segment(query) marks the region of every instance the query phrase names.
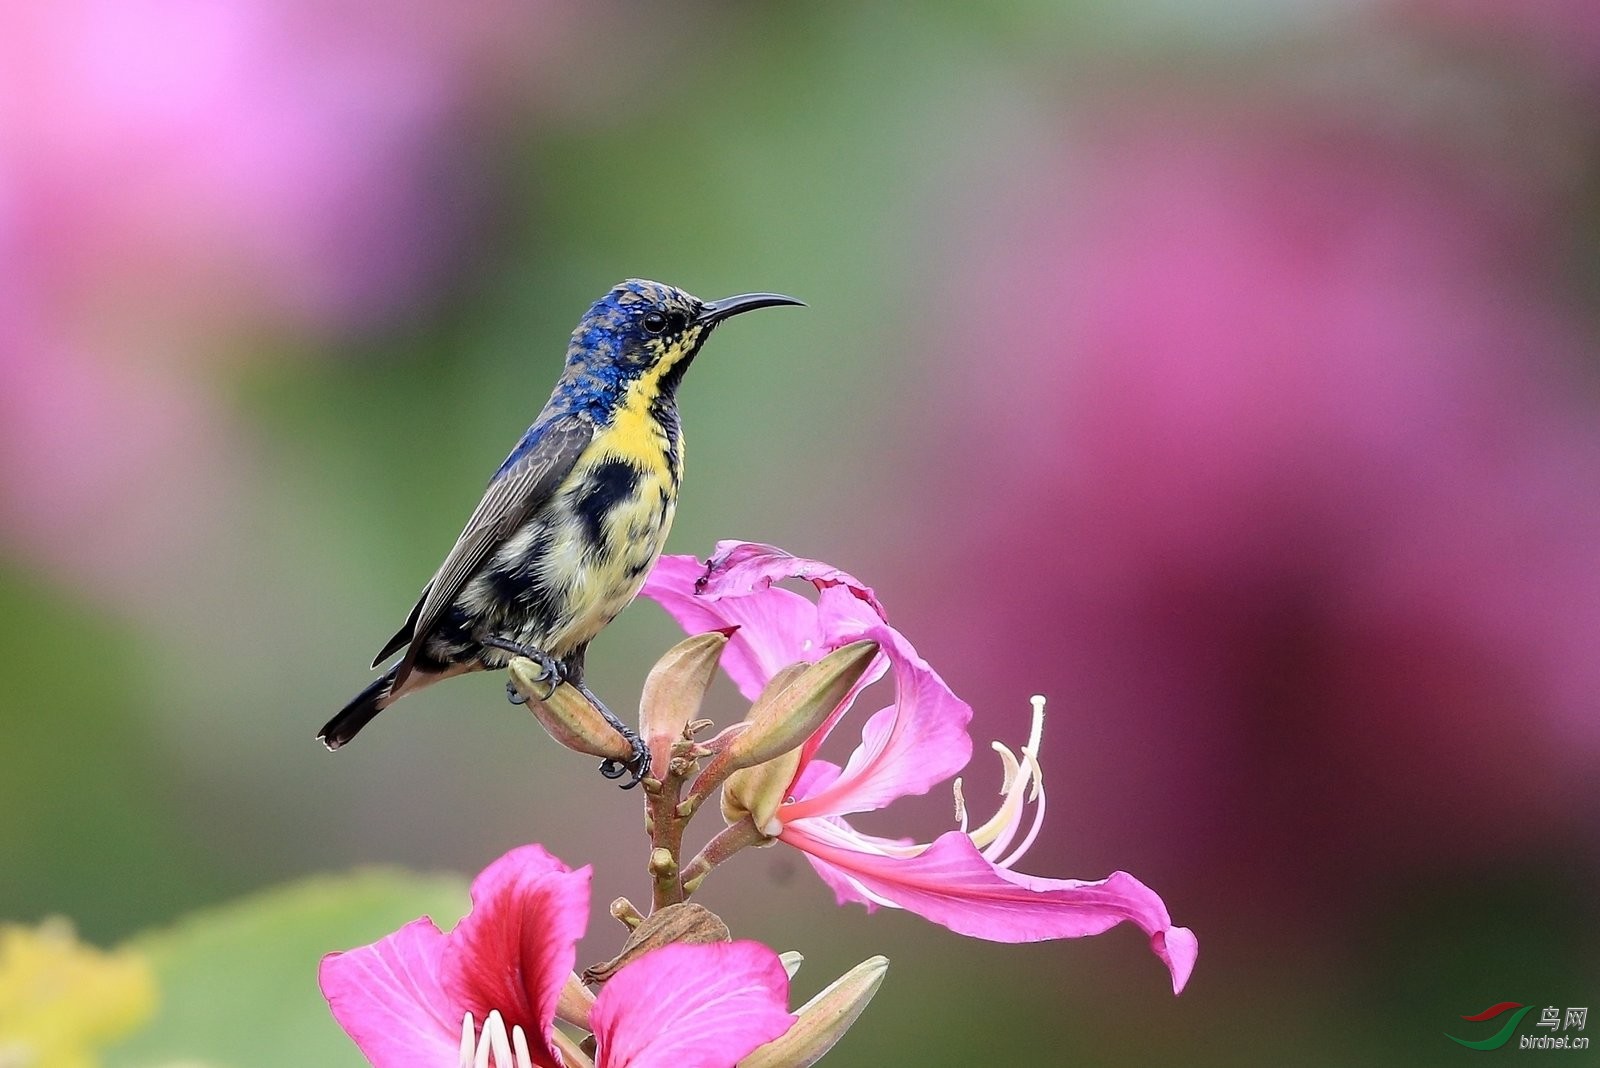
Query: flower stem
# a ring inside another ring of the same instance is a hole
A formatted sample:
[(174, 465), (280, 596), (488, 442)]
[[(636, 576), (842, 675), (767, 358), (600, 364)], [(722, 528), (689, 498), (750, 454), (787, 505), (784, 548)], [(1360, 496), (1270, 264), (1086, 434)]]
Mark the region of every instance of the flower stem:
[(698, 772), (700, 759), (707, 754), (706, 748), (694, 741), (694, 734), (708, 726), (708, 721), (700, 720), (689, 723), (684, 729), (682, 737), (673, 743), (670, 756), (660, 778), (646, 778), (642, 785), (646, 800), (646, 824), (651, 844), (648, 868), (652, 878), (653, 911), (684, 901), (685, 895), (681, 879), (680, 862), (684, 829), (694, 814), (694, 808), (681, 805), (685, 783)]
[(552, 1043), (561, 1054), (568, 1068), (594, 1068), (594, 1061), (586, 1054), (575, 1040), (559, 1028), (554, 1028), (552, 1035)]
[(654, 789), (648, 781), (645, 785), (651, 848), (648, 866), (652, 879), (653, 910), (684, 900), (679, 873), (678, 859), (682, 846), (682, 836), (685, 820), (675, 813), (683, 779), (669, 771)]
[(762, 844), (772, 840), (756, 827), (748, 815), (744, 820), (727, 827), (714, 836), (698, 854), (681, 869), (679, 884), (684, 897), (690, 896), (713, 869), (744, 848)]

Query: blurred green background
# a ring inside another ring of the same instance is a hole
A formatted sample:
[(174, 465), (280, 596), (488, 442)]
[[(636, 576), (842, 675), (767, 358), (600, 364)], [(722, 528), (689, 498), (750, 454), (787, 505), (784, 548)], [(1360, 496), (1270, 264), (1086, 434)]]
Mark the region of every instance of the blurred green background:
[[(735, 4), (402, 4), (83, 2), (0, 10), (0, 835), (0, 918), (67, 916), (102, 945), (294, 877), (370, 864), (470, 873), (525, 840), (596, 869), (597, 902), (647, 892), (637, 809), (505, 703), (499, 678), (468, 678), (409, 699), (337, 757), (315, 744), (315, 729), (351, 695), (553, 381), (578, 314), (623, 276), (656, 277), (708, 298), (759, 288), (800, 295), (810, 309), (750, 317), (720, 332), (683, 387), (689, 474), (668, 551), (705, 555), (721, 537), (768, 541), (860, 574), (976, 715), (975, 739), (1024, 740), (1027, 694), (1048, 693), (1050, 817), (1025, 871), (1091, 879), (1124, 867), (1152, 886), (1202, 943), (1193, 983), (1178, 1000), (1135, 932), (1021, 948), (970, 942), (912, 917), (841, 909), (800, 858), (777, 849), (744, 857), (705, 890), (738, 934), (806, 953), (803, 995), (871, 952), (894, 962), (876, 1003), (829, 1064), (1453, 1064), (1460, 1017), (1502, 1000), (1580, 1007), (1600, 999), (1595, 904), (1600, 605), (1600, 253), (1600, 21), (1582, 0), (1277, 3)], [(638, 604), (595, 643), (590, 682), (622, 708), (677, 631), (656, 607)], [(927, 836), (944, 828), (943, 800), (872, 828)], [(597, 922), (579, 958), (609, 957), (617, 937)], [(740, 714), (726, 685), (710, 715)]]

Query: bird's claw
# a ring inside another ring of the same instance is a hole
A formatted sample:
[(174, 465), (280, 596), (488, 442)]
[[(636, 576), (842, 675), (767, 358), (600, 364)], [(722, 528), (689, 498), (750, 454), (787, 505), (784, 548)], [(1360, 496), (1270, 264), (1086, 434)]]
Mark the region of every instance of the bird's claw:
[[(541, 681), (549, 683), (550, 689), (543, 697), (548, 698), (565, 679), (565, 674), (559, 661), (547, 652), (498, 636), (488, 636), (481, 641), (483, 645), (494, 648), (534, 661), (541, 669)], [(524, 705), (528, 699), (509, 681), (506, 685), (508, 701), (514, 705)]]
[(628, 742), (632, 752), (628, 760), (607, 759), (600, 764), (599, 769), (603, 777), (614, 780), (622, 777), (624, 773), (631, 772), (631, 779), (622, 785), (622, 789), (630, 789), (638, 785), (649, 772), (651, 765), (651, 756), (648, 747), (636, 731), (626, 725), (585, 685), (580, 682), (576, 685), (579, 690), (601, 714), (608, 724)]
[(626, 761), (608, 759), (599, 764), (599, 772), (607, 779), (618, 779), (628, 772), (632, 773), (630, 780), (622, 785), (621, 789), (631, 789), (637, 786), (650, 771), (652, 761), (650, 751), (644, 741), (633, 731), (623, 728), (621, 732), (631, 745), (633, 755)]

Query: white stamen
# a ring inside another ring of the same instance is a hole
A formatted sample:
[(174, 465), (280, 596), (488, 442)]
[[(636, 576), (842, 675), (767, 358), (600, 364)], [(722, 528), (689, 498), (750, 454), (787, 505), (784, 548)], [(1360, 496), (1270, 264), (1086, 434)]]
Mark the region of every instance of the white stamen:
[[(1020, 825), (1031, 777), (1008, 748), (997, 742), (991, 744), (1006, 766), (1003, 802), (994, 816), (974, 835), (975, 844), (981, 844), (984, 857), (992, 861), (1008, 847)], [(1027, 766), (1031, 767), (1031, 758), (1026, 758)]]
[(1033, 710), (1029, 741), (1023, 748), (1023, 752), (1034, 757), (1034, 787), (1030, 800), (1038, 800), (1042, 791), (1042, 767), (1039, 762), (1046, 701), (1044, 695), (1035, 694), (1030, 699)]
[[(1008, 867), (1021, 857), (1036, 839), (1042, 825), (1044, 798), (1039, 752), (1041, 747), (1045, 700), (1041, 694), (1031, 697), (1032, 713), (1029, 738), (1020, 759), (1006, 746), (998, 742), (991, 744), (1003, 763), (1002, 804), (992, 817), (978, 828), (969, 831), (965, 819), (965, 811), (958, 792), (957, 821), (986, 859), (1000, 867)], [(1007, 851), (1021, 827), (1023, 811), (1029, 801), (1036, 805), (1031, 825), (1021, 843), (1015, 848)]]
[(1019, 821), (1022, 808), (1025, 802), (1022, 789), (1018, 789), (1018, 784), (1023, 781), (1019, 776), (1020, 766), (1015, 755), (1003, 744), (996, 742), (991, 746), (1000, 757), (1003, 765), (1002, 804), (991, 818), (975, 830), (968, 832), (975, 844), (989, 856), (991, 849), (1003, 850), (1009, 842), (1010, 831)]
[(828, 818), (822, 818), (807, 824), (807, 833), (837, 848), (896, 858), (912, 858), (927, 850), (928, 843), (899, 843), (861, 835), (844, 823)]
[(484, 1032), (480, 1039), (475, 1058), (473, 1068), (489, 1068), (492, 1043), (488, 1034), (490, 1023), (496, 1018), (492, 1012), (489, 1019), (485, 1024)]
[(954, 779), (953, 787), (955, 814), (959, 829), (965, 834), (968, 829), (968, 816), (963, 791), (963, 780), (959, 776)]
[(497, 1011), (491, 1011), (484, 1030), (490, 1041), (496, 1065), (513, 1065), (511, 1047), (504, 1020)]
[(1024, 855), (1034, 842), (1041, 830), (1046, 808), (1045, 797), (1036, 777), (1036, 804), (1032, 825), (1021, 843), (1017, 846), (1003, 859), (997, 862), (998, 867), (1009, 868)]
[(474, 1018), (470, 1012), (464, 1015), (458, 1068), (534, 1068), (531, 1052), (526, 1036), (521, 1026), (513, 1027), (508, 1035), (504, 1019), (497, 1010), (492, 1010), (485, 1021), (481, 1035), (477, 1033)]
[(991, 743), (991, 748), (1000, 756), (1003, 766), (1003, 778), (1000, 790), (1001, 795), (1008, 794), (1013, 788), (1021, 768), (1021, 763), (1015, 754), (1006, 745), (996, 741)]
[(903, 906), (887, 899), (870, 890), (854, 877), (845, 873), (844, 878), (865, 898), (882, 907), (900, 910)]

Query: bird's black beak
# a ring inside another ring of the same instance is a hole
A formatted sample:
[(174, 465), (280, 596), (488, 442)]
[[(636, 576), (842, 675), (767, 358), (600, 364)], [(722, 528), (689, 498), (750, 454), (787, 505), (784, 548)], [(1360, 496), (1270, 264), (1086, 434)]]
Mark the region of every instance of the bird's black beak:
[(697, 325), (708, 327), (738, 314), (763, 308), (781, 306), (805, 306), (803, 302), (785, 295), (770, 293), (748, 293), (729, 297), (705, 303), (695, 321)]

